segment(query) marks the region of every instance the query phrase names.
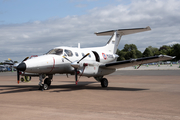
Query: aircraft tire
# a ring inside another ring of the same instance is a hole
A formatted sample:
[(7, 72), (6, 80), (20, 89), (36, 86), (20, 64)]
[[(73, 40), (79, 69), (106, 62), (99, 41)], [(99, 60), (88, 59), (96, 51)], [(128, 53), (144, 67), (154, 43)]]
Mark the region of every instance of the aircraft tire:
[(21, 77), (21, 82), (24, 82), (25, 81), (23, 77)]
[(48, 86), (48, 88), (51, 84), (51, 79), (47, 78), (44, 80), (44, 84), (47, 84)]
[(108, 80), (105, 78), (104, 77), (101, 81), (101, 85), (104, 89), (105, 88), (108, 86)]
[(27, 81), (27, 82), (31, 81), (31, 76), (25, 76), (25, 81)]
[(46, 84), (44, 84), (43, 87), (44, 90), (48, 90), (49, 86)]

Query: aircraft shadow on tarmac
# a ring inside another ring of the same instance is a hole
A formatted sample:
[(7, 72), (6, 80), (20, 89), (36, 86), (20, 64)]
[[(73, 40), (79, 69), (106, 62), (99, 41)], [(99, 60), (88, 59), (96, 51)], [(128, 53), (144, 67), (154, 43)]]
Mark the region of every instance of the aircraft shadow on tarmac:
[[(103, 88), (99, 85), (91, 84), (96, 82), (79, 82), (78, 85), (72, 84), (56, 85), (52, 85), (50, 86), (50, 90), (46, 90), (48, 93), (48, 91), (51, 92), (66, 92), (70, 91), (85, 90), (105, 90), (112, 91), (110, 90), (117, 91), (135, 91), (150, 90), (148, 89), (136, 88), (132, 88), (116, 87), (111, 87)], [(17, 93), (25, 92), (36, 91), (41, 91), (39, 90), (38, 90), (38, 86), (36, 85), (0, 85), (0, 94)], [(89, 85), (90, 84), (92, 85)]]

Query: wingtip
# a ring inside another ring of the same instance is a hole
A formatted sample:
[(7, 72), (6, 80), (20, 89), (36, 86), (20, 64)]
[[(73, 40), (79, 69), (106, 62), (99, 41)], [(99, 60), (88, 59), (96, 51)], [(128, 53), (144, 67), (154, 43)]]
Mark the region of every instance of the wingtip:
[(146, 28), (147, 30), (151, 30), (151, 29), (148, 25)]
[(158, 56), (160, 57), (167, 57), (173, 59), (177, 57), (175, 56), (163, 55), (162, 54)]

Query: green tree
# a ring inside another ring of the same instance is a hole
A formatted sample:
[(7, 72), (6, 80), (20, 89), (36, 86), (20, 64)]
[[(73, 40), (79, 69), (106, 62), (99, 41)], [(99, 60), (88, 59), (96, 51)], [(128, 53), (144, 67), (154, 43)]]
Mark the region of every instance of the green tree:
[(180, 44), (174, 44), (172, 47), (172, 56), (176, 56), (177, 57), (173, 60), (180, 60)]
[(121, 50), (117, 50), (117, 53), (119, 56), (118, 60), (117, 58), (118, 61), (131, 59), (132, 58), (137, 58), (142, 57), (142, 53), (137, 49), (136, 45), (132, 44), (125, 44), (124, 49), (120, 51)]
[(164, 45), (163, 46), (159, 48), (159, 53), (163, 55), (171, 55), (172, 53), (172, 48), (170, 46)]
[(18, 61), (14, 61), (14, 63), (18, 63)]
[(137, 50), (136, 51), (136, 56), (137, 58), (141, 58), (142, 56), (142, 55), (141, 51)]
[(148, 48), (147, 47), (143, 53), (143, 57), (148, 57), (153, 56), (153, 55), (152, 51)]
[(125, 44), (123, 51), (128, 52), (129, 52), (133, 50), (137, 50), (137, 48), (135, 44)]
[(154, 55), (152, 56), (159, 55), (160, 54), (159, 49), (151, 46), (148, 46), (148, 47), (152, 53)]
[(121, 61), (126, 59), (124, 57), (126, 53), (127, 52), (123, 52), (121, 49), (121, 51), (118, 49), (116, 54), (120, 55), (119, 56), (117, 60), (117, 61)]

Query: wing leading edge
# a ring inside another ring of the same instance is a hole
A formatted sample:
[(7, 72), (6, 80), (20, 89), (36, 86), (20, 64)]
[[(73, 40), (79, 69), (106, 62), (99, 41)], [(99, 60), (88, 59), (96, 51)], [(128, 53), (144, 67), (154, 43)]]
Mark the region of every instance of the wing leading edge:
[(157, 56), (147, 57), (135, 59), (133, 59), (121, 61), (109, 63), (102, 65), (100, 65), (100, 67), (105, 68), (109, 68), (113, 69), (112, 68), (114, 69), (127, 67), (131, 66), (144, 64), (149, 63), (161, 61), (170, 60), (174, 58), (175, 58), (175, 57), (164, 55), (159, 55)]

